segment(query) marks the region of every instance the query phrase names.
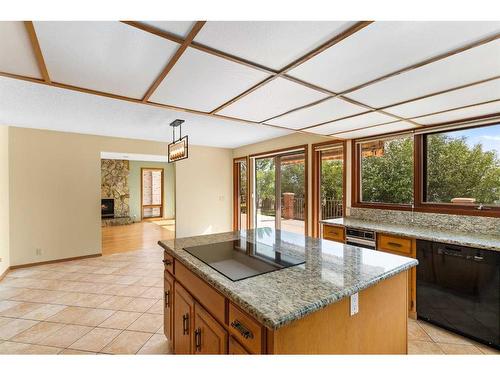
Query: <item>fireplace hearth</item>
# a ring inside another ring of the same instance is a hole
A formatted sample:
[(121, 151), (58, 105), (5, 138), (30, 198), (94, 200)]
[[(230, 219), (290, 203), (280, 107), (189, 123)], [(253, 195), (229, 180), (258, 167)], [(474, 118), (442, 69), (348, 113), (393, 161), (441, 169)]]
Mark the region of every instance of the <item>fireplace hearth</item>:
[(114, 210), (114, 199), (112, 198), (104, 198), (106, 199), (101, 199), (101, 217), (104, 218), (113, 218), (115, 217)]

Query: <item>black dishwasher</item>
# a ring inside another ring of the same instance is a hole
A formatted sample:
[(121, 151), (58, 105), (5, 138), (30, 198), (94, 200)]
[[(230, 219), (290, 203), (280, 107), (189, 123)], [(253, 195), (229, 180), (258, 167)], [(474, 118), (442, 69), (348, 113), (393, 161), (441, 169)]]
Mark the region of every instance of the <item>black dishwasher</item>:
[(500, 252), (426, 241), (417, 240), (417, 256), (419, 263), (417, 270), (417, 317), (437, 325), (494, 347), (500, 350)]

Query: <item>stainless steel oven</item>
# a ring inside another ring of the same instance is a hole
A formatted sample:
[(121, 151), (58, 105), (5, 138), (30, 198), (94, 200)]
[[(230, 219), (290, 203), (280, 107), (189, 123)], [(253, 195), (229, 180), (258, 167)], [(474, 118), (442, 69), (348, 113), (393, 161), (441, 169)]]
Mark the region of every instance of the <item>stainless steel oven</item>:
[(376, 239), (374, 231), (357, 229), (348, 227), (346, 227), (346, 244), (357, 246), (370, 249), (376, 249)]

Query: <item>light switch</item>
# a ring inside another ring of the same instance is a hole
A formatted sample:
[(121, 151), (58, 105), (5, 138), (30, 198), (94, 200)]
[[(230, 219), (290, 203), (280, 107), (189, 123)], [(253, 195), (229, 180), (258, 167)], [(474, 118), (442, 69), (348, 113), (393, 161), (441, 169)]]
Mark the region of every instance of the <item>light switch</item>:
[(350, 296), (350, 315), (352, 316), (358, 313), (359, 311), (359, 295), (360, 294), (356, 293)]

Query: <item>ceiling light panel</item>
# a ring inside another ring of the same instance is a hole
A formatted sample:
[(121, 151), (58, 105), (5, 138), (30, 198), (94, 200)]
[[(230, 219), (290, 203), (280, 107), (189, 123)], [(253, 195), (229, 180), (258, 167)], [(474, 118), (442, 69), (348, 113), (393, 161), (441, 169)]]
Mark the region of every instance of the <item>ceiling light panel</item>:
[(440, 124), (440, 123), (471, 118), (478, 116), (483, 116), (491, 114), (500, 114), (500, 100), (494, 102), (476, 106), (464, 108), (433, 115), (418, 118), (414, 120), (416, 123), (424, 125)]
[(348, 94), (347, 96), (377, 108), (445, 90), (486, 79), (500, 75), (500, 39), (483, 45), (407, 72), (387, 79)]
[(36, 78), (41, 78), (40, 72), (37, 63), (24, 23), (20, 21), (2, 21), (0, 24), (0, 71), (8, 73), (21, 75)]
[(57, 82), (135, 98), (141, 98), (163, 69), (179, 45), (157, 36), (136, 29), (120, 22), (54, 22), (35, 22), (35, 27), (46, 63), (52, 80)]
[(184, 119), (183, 134), (188, 134), (190, 144), (229, 148), (238, 147), (289, 134), (290, 131), (266, 126), (232, 121), (119, 100), (8, 78), (0, 77), (0, 103), (2, 103), (0, 114), (0, 124), (7, 124), (14, 126), (86, 134), (168, 142), (172, 141), (172, 131), (169, 125), (176, 118)]
[(346, 139), (353, 139), (374, 136), (394, 132), (409, 130), (416, 128), (416, 126), (407, 122), (401, 121), (394, 123), (376, 126), (369, 128), (336, 134), (335, 137)]
[(162, 103), (204, 111), (211, 111), (266, 78), (268, 74), (197, 50), (192, 48), (188, 48), (151, 97), (150, 101)]
[(316, 91), (282, 78), (276, 78), (268, 83), (247, 95), (220, 111), (219, 114), (255, 121), (261, 121), (280, 114), (297, 107), (308, 104), (326, 97), (323, 93)]
[(336, 92), (343, 91), (395, 71), (495, 34), (500, 32), (500, 22), (488, 22), (406, 21), (402, 22), (392, 21), (382, 21), (373, 23), (352, 35), (291, 71), (290, 75)]
[(176, 35), (183, 38), (187, 37), (190, 31), (195, 24), (195, 21), (142, 21), (141, 23), (149, 25), (154, 27), (162, 31)]
[(339, 21), (324, 21), (318, 22), (302, 21), (209, 21), (197, 35), (195, 41), (225, 52), (259, 64), (272, 69), (279, 70), (352, 26), (355, 22)]
[(313, 106), (298, 110), (288, 114), (266, 122), (270, 124), (296, 129), (298, 129), (341, 118), (367, 111), (367, 109), (365, 108), (337, 98), (333, 98), (322, 102)]
[(430, 97), (388, 108), (384, 111), (406, 118), (412, 118), (418, 116), (459, 107), (493, 100), (500, 99), (500, 79), (495, 80), (461, 89)]
[(330, 123), (318, 126), (307, 130), (309, 132), (326, 135), (358, 129), (364, 127), (386, 123), (390, 122), (399, 121), (393, 117), (389, 116), (376, 112), (371, 112), (369, 113), (352, 117), (347, 119), (335, 121)]

